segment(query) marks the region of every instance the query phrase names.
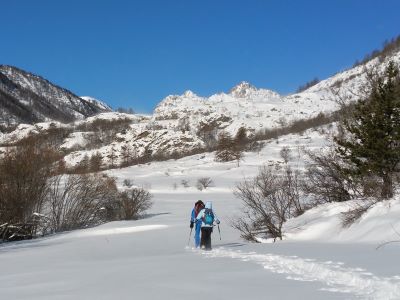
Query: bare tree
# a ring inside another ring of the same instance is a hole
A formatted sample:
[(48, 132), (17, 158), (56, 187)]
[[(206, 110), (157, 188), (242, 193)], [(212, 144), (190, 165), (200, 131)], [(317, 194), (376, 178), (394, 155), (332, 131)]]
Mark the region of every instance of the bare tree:
[(233, 220), (233, 227), (237, 229), (241, 232), (242, 237), (248, 240), (257, 240), (257, 237), (262, 236), (276, 239), (277, 238), (282, 239), (282, 227), (285, 221), (289, 218), (300, 215), (304, 212), (304, 208), (300, 201), (300, 186), (298, 174), (294, 172), (288, 167), (281, 170), (271, 167), (263, 167), (255, 178), (238, 183), (234, 192), (235, 196), (242, 200), (244, 215)]
[[(100, 224), (106, 221), (104, 216), (116, 216), (119, 196), (114, 180), (106, 176), (99, 174), (83, 174), (79, 175), (72, 175), (56, 176), (50, 179), (50, 187), (46, 198), (50, 211), (51, 227), (53, 232), (77, 229)], [(114, 211), (106, 211), (108, 210), (116, 210)]]
[(213, 183), (212, 179), (209, 177), (202, 177), (197, 180), (196, 187), (200, 190), (206, 189), (212, 185)]
[(307, 179), (304, 183), (303, 188), (306, 193), (313, 196), (315, 204), (330, 202), (341, 202), (349, 200), (357, 196), (363, 196), (362, 188), (360, 188), (362, 182), (357, 182), (351, 179), (343, 170), (343, 162), (333, 149), (323, 152), (318, 152), (304, 151), (308, 158), (305, 175)]
[(181, 185), (186, 188), (190, 186), (189, 183), (190, 182), (186, 179), (182, 179), (181, 181)]
[(280, 151), (280, 155), (286, 164), (287, 163), (291, 160), (291, 150), (286, 146), (284, 146)]
[(151, 195), (148, 191), (143, 188), (131, 188), (121, 193), (121, 198), (120, 202), (121, 208), (121, 218), (127, 220), (137, 219), (140, 215), (142, 213), (148, 209), (152, 206)]
[(32, 139), (27, 139), (23, 144), (9, 149), (0, 162), (0, 223), (24, 223), (31, 219), (33, 213), (41, 211), (48, 186), (47, 179), (60, 170), (55, 162), (60, 158), (59, 154), (37, 143)]

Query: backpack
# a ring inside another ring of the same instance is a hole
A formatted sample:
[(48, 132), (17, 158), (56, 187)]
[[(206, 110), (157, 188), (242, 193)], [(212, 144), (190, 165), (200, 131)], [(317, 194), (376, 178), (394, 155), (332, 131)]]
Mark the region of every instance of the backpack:
[(214, 222), (214, 215), (212, 210), (207, 208), (206, 207), (205, 212), (203, 217), (203, 221), (205, 225), (212, 226)]

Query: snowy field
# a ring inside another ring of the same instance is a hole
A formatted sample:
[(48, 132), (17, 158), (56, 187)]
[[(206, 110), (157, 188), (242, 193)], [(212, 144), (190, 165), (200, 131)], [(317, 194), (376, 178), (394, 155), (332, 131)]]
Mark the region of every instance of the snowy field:
[[(154, 205), (146, 218), (138, 221), (113, 222), (94, 228), (66, 233), (36, 240), (4, 244), (0, 248), (0, 299), (224, 299), (400, 299), (400, 268), (398, 264), (400, 244), (393, 243), (376, 250), (377, 246), (383, 242), (397, 238), (393, 228), (400, 230), (400, 198), (379, 205), (348, 229), (341, 229), (339, 215), (346, 210), (345, 205), (331, 204), (319, 207), (286, 224), (289, 233), (284, 241), (274, 243), (250, 244), (241, 239), (238, 232), (229, 226), (231, 219), (241, 211), (240, 201), (234, 198), (232, 190), (237, 182), (257, 174), (259, 166), (281, 160), (278, 153), (284, 145), (292, 149), (292, 166), (302, 168), (303, 164), (296, 154), (301, 147), (317, 148), (326, 143), (324, 138), (315, 131), (303, 136), (291, 135), (279, 139), (279, 143), (271, 142), (259, 153), (246, 153), (239, 167), (234, 163), (215, 163), (212, 154), (203, 154), (180, 159), (108, 171), (122, 189), (124, 180), (128, 179), (149, 189), (154, 196)], [(193, 249), (193, 234), (188, 246), (190, 213), (194, 202), (199, 199), (212, 201), (215, 211), (221, 221), (221, 240), (217, 229), (213, 234), (213, 250), (208, 253)], [(214, 181), (214, 187), (201, 191), (194, 187), (197, 179), (206, 176)], [(190, 187), (182, 187), (181, 180), (188, 180)]]

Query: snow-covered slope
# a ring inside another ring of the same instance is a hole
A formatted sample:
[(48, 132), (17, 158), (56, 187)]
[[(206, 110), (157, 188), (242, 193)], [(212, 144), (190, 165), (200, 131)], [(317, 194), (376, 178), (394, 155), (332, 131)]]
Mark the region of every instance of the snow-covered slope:
[[(261, 164), (284, 164), (279, 153), (282, 147), (288, 147), (292, 154), (290, 163), (293, 167), (302, 168), (303, 160), (299, 152), (301, 148), (317, 149), (329, 143), (321, 131), (310, 130), (301, 135), (288, 135), (271, 141), (258, 153), (245, 153), (242, 164), (214, 162), (213, 153), (200, 154), (180, 159), (135, 166), (107, 171), (108, 175), (115, 177), (120, 188), (124, 188), (123, 181), (129, 178), (135, 185), (147, 187), (153, 195), (154, 205), (146, 218), (138, 221), (113, 222), (94, 228), (66, 233), (36, 240), (6, 244), (0, 247), (0, 294), (3, 299), (131, 299), (201, 299), (208, 298), (236, 300), (249, 299), (366, 299), (387, 300), (400, 298), (400, 269), (397, 263), (400, 245), (396, 243), (374, 250), (380, 243), (397, 237), (392, 228), (400, 228), (400, 198), (381, 203), (375, 207), (358, 222), (346, 229), (340, 226), (340, 212), (346, 210), (346, 204), (327, 205), (311, 210), (299, 218), (289, 221), (286, 225), (291, 230), (284, 240), (274, 243), (250, 244), (241, 240), (237, 231), (230, 226), (230, 220), (243, 211), (239, 200), (234, 197), (232, 189), (239, 180), (256, 175)], [(221, 237), (215, 228), (213, 235), (213, 250), (207, 253), (193, 249), (193, 235), (189, 237), (189, 218), (194, 202), (199, 199), (213, 201), (213, 207), (220, 220)], [(210, 177), (215, 184), (201, 192), (194, 186), (199, 177)], [(184, 178), (190, 186), (185, 188), (181, 183)]]
[[(316, 117), (322, 113), (327, 114), (336, 111), (339, 107), (337, 94), (338, 90), (342, 101), (355, 101), (359, 90), (366, 82), (366, 70), (375, 68), (378, 72), (382, 72), (390, 60), (400, 64), (400, 51), (382, 60), (376, 58), (364, 65), (347, 70), (323, 81), (300, 93), (284, 96), (270, 90), (257, 88), (247, 82), (243, 82), (234, 87), (227, 93), (220, 93), (207, 97), (201, 97), (188, 90), (183, 95), (170, 95), (160, 102), (151, 116), (110, 113), (103, 114), (69, 125), (70, 134), (59, 147), (66, 155), (67, 166), (74, 166), (98, 152), (103, 156), (102, 167), (106, 168), (139, 161), (182, 156), (207, 150), (215, 144), (216, 135), (223, 130), (235, 135), (242, 126), (250, 137), (267, 129), (289, 126), (298, 120), (307, 120)], [(13, 133), (0, 135), (0, 144), (9, 144), (37, 131), (35, 126), (20, 125)], [(23, 76), (13, 74), (19, 85), (23, 85), (37, 91), (42, 87), (34, 84)], [(83, 97), (87, 103), (95, 103), (102, 110), (108, 110), (107, 105), (92, 98)], [(126, 155), (131, 155), (131, 162), (127, 162)]]
[(12, 66), (0, 65), (0, 125), (6, 125), (24, 123), (33, 123), (47, 121), (54, 121), (69, 122), (80, 119), (103, 112), (112, 110), (107, 105), (92, 98), (88, 99), (80, 98), (64, 88), (58, 87), (42, 77), (32, 74)]
[(113, 109), (110, 106), (103, 101), (95, 98), (94, 97), (86, 96), (81, 96), (79, 97), (87, 102), (97, 106), (104, 111), (110, 111)]

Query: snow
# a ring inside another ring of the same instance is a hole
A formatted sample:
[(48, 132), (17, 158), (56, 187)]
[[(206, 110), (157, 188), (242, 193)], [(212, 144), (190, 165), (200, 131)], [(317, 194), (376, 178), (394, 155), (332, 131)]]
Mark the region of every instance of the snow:
[(96, 105), (101, 109), (104, 110), (112, 110), (110, 106), (105, 103), (104, 101), (97, 99), (93, 97), (87, 96), (81, 96), (80, 98), (86, 101)]
[[(334, 130), (334, 125), (316, 130), (309, 130), (301, 135), (288, 135), (267, 142), (265, 147), (258, 153), (246, 153), (240, 164), (215, 162), (213, 153), (198, 154), (177, 160), (170, 160), (105, 171), (109, 175), (115, 178), (118, 186), (122, 189), (124, 180), (129, 179), (137, 186), (143, 186), (153, 194), (154, 205), (145, 218), (135, 221), (112, 222), (93, 228), (69, 232), (34, 240), (0, 245), (0, 299), (202, 299), (206, 298), (227, 299), (400, 299), (400, 269), (397, 263), (399, 255), (400, 243), (390, 243), (377, 249), (383, 242), (400, 240), (400, 193), (391, 200), (378, 203), (347, 229), (342, 227), (342, 214), (362, 200), (320, 205), (285, 223), (283, 240), (273, 243), (270, 239), (257, 244), (244, 242), (237, 231), (230, 226), (232, 219), (243, 211), (240, 201), (234, 197), (233, 190), (236, 183), (256, 175), (262, 165), (274, 166), (285, 164), (278, 153), (285, 146), (291, 150), (290, 165), (296, 169), (304, 168), (303, 148), (320, 149), (329, 145), (329, 139), (321, 132)], [(219, 130), (226, 130), (233, 134), (243, 125), (252, 133), (263, 128), (273, 128), (295, 120), (313, 117), (322, 112), (333, 112), (339, 105), (333, 100), (332, 87), (340, 85), (345, 89), (358, 90), (365, 81), (364, 66), (359, 66), (329, 78), (301, 93), (284, 96), (270, 90), (257, 88), (246, 82), (240, 83), (229, 92), (203, 98), (188, 90), (182, 95), (170, 95), (159, 104), (152, 116), (105, 113), (79, 122), (74, 125), (89, 124), (98, 120), (117, 120), (128, 119), (132, 122), (126, 132), (117, 133), (118, 140), (97, 149), (75, 151), (64, 157), (68, 165), (76, 165), (85, 155), (100, 152), (105, 158), (112, 150), (120, 153), (123, 145), (129, 144), (140, 153), (146, 148), (164, 153), (175, 150), (194, 149), (202, 146), (203, 141), (195, 134), (200, 124), (215, 124)], [(189, 220), (192, 206), (199, 199), (212, 202), (220, 221), (221, 237), (216, 229), (213, 234), (213, 250), (207, 253), (193, 248), (193, 235), (189, 238)], [(0, 143), (8, 143), (45, 129), (45, 124), (21, 125), (12, 133), (1, 135)], [(68, 150), (85, 146), (85, 136), (89, 132), (73, 132), (61, 147)], [(196, 188), (196, 181), (202, 177), (211, 177), (213, 186), (201, 191)], [(389, 60), (382, 63), (375, 59), (367, 63), (367, 67), (377, 67), (380, 73)], [(182, 131), (179, 127), (186, 117), (189, 121), (189, 131)], [(399, 63), (399, 52), (390, 58)], [(183, 187), (182, 180), (188, 181), (189, 187)]]
[[(376, 250), (377, 246), (384, 241), (396, 238), (391, 226), (399, 230), (400, 210), (399, 196), (390, 201), (379, 203), (348, 229), (340, 226), (340, 213), (347, 210), (350, 203), (334, 203), (316, 207), (298, 218), (290, 220), (286, 225), (288, 232), (283, 241), (255, 244), (244, 242), (237, 231), (230, 227), (230, 220), (242, 210), (240, 201), (233, 196), (232, 190), (236, 183), (247, 177), (256, 175), (261, 165), (283, 163), (278, 153), (285, 145), (292, 150), (291, 164), (295, 167), (302, 168), (304, 164), (297, 151), (303, 147), (314, 149), (326, 146), (329, 142), (318, 130), (309, 130), (303, 135), (288, 135), (270, 143), (258, 153), (245, 153), (244, 160), (239, 164), (214, 162), (213, 153), (200, 154), (180, 159), (110, 170), (105, 172), (116, 178), (117, 185), (122, 188), (124, 179), (131, 179), (135, 185), (147, 187), (154, 196), (154, 205), (145, 218), (137, 221), (112, 222), (98, 227), (74, 231), (34, 240), (4, 244), (0, 247), (0, 294), (2, 299), (132, 299), (202, 299), (206, 298), (231, 299), (400, 299), (400, 269), (397, 263), (400, 246), (394, 243)], [(190, 213), (193, 205), (198, 199), (213, 201), (213, 206), (221, 221), (221, 241), (217, 229), (213, 234), (213, 250), (207, 253), (193, 248), (193, 234), (188, 242)], [(215, 185), (202, 191), (195, 189), (196, 180), (201, 177), (210, 177)], [(188, 180), (190, 186), (186, 188), (181, 185), (181, 179)]]

